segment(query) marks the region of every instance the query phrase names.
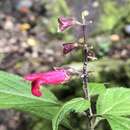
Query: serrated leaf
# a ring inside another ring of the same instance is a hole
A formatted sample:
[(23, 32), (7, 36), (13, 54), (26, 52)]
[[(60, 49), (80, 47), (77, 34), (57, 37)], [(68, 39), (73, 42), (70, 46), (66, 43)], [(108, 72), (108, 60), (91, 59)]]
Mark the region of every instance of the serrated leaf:
[(89, 88), (89, 91), (91, 96), (103, 94), (106, 90), (106, 89), (103, 83), (90, 83), (88, 84)]
[(15, 75), (6, 73), (7, 72), (0, 71), (0, 108), (3, 109), (7, 109), (11, 108), (15, 109), (19, 109), (23, 111), (29, 112), (36, 115), (41, 117), (44, 118), (48, 119), (52, 119), (53, 117), (60, 107), (60, 105), (57, 99), (47, 88), (43, 87), (42, 88), (43, 96), (41, 97), (36, 97), (31, 94), (30, 87), (31, 87), (29, 83), (23, 80), (24, 79), (20, 77)]
[(69, 101), (64, 104), (56, 115), (52, 122), (53, 126), (53, 130), (58, 130), (58, 126), (60, 122), (61, 122), (65, 115), (73, 111), (78, 112), (82, 112), (88, 109), (90, 105), (89, 101), (86, 100), (82, 98), (76, 98), (74, 99), (73, 99)]
[(113, 130), (130, 130), (130, 119), (125, 117), (111, 116), (106, 116), (106, 118), (110, 125), (112, 129)]
[(99, 96), (96, 107), (97, 111), (97, 114), (100, 115), (112, 115), (119, 116), (126, 115), (130, 115), (130, 89), (124, 88), (112, 88), (107, 90), (105, 90), (107, 91), (103, 94)]

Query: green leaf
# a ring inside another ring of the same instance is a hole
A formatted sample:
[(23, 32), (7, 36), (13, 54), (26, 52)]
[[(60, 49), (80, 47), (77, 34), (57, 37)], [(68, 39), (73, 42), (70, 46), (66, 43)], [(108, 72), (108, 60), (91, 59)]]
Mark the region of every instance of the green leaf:
[(97, 108), (97, 115), (100, 115), (108, 121), (112, 129), (113, 130), (130, 130), (130, 119), (123, 116), (129, 116), (130, 114), (130, 89), (124, 88), (110, 88), (112, 89), (107, 89), (106, 92), (100, 95), (97, 101), (96, 110)]
[(53, 117), (57, 112), (60, 107), (60, 105), (57, 99), (56, 98), (47, 88), (43, 87), (42, 88), (43, 96), (41, 97), (36, 97), (31, 94), (31, 87), (29, 83), (23, 80), (24, 79), (20, 77), (15, 75), (6, 73), (7, 72), (0, 71), (0, 108), (3, 109), (7, 109), (11, 108), (20, 110), (34, 114), (43, 118), (50, 119), (54, 118)]
[(99, 95), (104, 93), (106, 90), (106, 89), (103, 83), (90, 83), (88, 84), (89, 88), (89, 92), (91, 96), (95, 95)]
[(58, 130), (58, 126), (60, 122), (61, 122), (65, 115), (73, 111), (78, 112), (82, 112), (88, 109), (90, 105), (89, 101), (86, 100), (82, 98), (77, 98), (73, 99), (64, 104), (56, 115), (52, 122), (53, 126), (53, 130)]
[(130, 130), (130, 119), (125, 117), (109, 116), (106, 117), (106, 118), (108, 121), (112, 129), (113, 130)]
[(124, 88), (112, 88), (107, 90), (105, 90), (107, 91), (103, 94), (99, 96), (96, 107), (97, 109), (97, 114), (102, 115), (113, 115), (117, 116), (126, 115), (130, 115), (130, 89)]

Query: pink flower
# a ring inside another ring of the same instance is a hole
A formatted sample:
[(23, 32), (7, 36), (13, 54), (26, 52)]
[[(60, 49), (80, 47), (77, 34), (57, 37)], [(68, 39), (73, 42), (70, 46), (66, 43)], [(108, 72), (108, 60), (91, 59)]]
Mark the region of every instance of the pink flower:
[(76, 24), (76, 22), (74, 18), (70, 18), (60, 17), (59, 19), (58, 17), (59, 29), (58, 31), (64, 31), (66, 29), (71, 27)]
[(78, 45), (77, 43), (64, 43), (63, 46), (63, 53), (66, 54), (70, 52), (79, 46)]
[(56, 85), (64, 83), (64, 82), (69, 80), (70, 79), (70, 75), (68, 71), (62, 68), (63, 69), (59, 69), (52, 71), (40, 73), (30, 74), (24, 77), (25, 79), (30, 81), (32, 82), (31, 86), (32, 84), (32, 88), (31, 90), (33, 95), (38, 96), (38, 97), (43, 95), (42, 94), (40, 91), (41, 84), (42, 85)]

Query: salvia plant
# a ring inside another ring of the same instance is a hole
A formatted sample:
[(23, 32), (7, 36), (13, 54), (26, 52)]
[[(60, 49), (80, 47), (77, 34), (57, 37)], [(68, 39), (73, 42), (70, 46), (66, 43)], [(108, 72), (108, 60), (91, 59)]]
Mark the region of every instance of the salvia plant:
[[(24, 78), (13, 74), (10, 74), (6, 72), (0, 71), (0, 108), (3, 109), (10, 109), (8, 108), (16, 109), (34, 114), (35, 115), (52, 121), (52, 130), (58, 130), (59, 125), (62, 125), (71, 130), (74, 130), (68, 118), (71, 112), (75, 112), (86, 117), (87, 121), (86, 122), (86, 130), (95, 130), (100, 122), (106, 120), (109, 124), (112, 130), (130, 130), (130, 89), (121, 87), (111, 88), (106, 88), (103, 83), (88, 83), (88, 79), (89, 73), (93, 70), (88, 70), (88, 63), (89, 59), (97, 59), (94, 57), (89, 55), (90, 49), (87, 41), (86, 32), (87, 26), (91, 21), (88, 22), (85, 20), (88, 13), (87, 11), (83, 11), (81, 16), (82, 18), (82, 22), (77, 21), (75, 18), (64, 17), (60, 17), (58, 20), (59, 25), (58, 30), (62, 32), (66, 30), (76, 26), (80, 26), (83, 32), (83, 43), (73, 42), (63, 43), (63, 54), (67, 54), (76, 49), (81, 49), (83, 52), (83, 67), (80, 71), (69, 67), (55, 67), (54, 70), (47, 72), (35, 73), (26, 75)], [(55, 85), (62, 84), (69, 81), (73, 75), (79, 76), (82, 80), (82, 85), (81, 89), (83, 90), (83, 96), (81, 97), (75, 98), (63, 103), (57, 99), (57, 97), (46, 87), (41, 87), (48, 85)], [(92, 97), (98, 97), (96, 100), (96, 104), (92, 105)], [(31, 91), (29, 90), (31, 86)]]

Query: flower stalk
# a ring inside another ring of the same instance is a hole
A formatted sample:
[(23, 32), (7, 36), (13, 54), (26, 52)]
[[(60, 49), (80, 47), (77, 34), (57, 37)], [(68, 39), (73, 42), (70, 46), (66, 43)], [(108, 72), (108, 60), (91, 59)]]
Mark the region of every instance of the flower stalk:
[[(83, 40), (84, 38), (83, 45), (83, 75), (82, 73), (83, 79), (83, 89), (84, 95), (87, 100), (89, 100), (89, 102), (91, 102), (91, 98), (89, 93), (88, 82), (88, 57), (89, 59), (88, 55), (89, 57), (89, 52), (87, 43), (86, 34), (86, 22), (85, 18), (88, 14), (88, 12), (84, 11), (83, 10), (82, 15), (83, 27), (82, 25), (83, 33)], [(90, 105), (89, 111), (90, 125), (90, 129), (93, 130), (94, 130), (94, 125), (93, 121), (91, 117), (93, 117), (93, 114), (91, 106)]]
[[(69, 80), (70, 80), (71, 76), (75, 75), (79, 75), (78, 76), (82, 74), (83, 87), (83, 91), (85, 99), (89, 101), (91, 104), (91, 97), (89, 92), (88, 81), (88, 75), (90, 71), (88, 71), (88, 63), (89, 59), (94, 59), (96, 58), (90, 55), (89, 47), (87, 43), (86, 30), (87, 25), (90, 23), (92, 23), (92, 21), (86, 22), (85, 17), (89, 14), (88, 11), (83, 11), (82, 14), (82, 23), (79, 22), (73, 18), (69, 18), (61, 17), (58, 19), (59, 27), (59, 31), (63, 32), (64, 31), (74, 26), (75, 25), (79, 25), (82, 27), (83, 33), (83, 43), (82, 45), (77, 43), (78, 42), (72, 42), (64, 43), (63, 46), (63, 53), (66, 54), (67, 54), (76, 49), (81, 48), (82, 48), (83, 52), (83, 67), (82, 72), (81, 72), (69, 67), (63, 67), (65, 68), (59, 67), (57, 69), (57, 67), (52, 71), (36, 73), (27, 75), (23, 78), (26, 80), (31, 81), (31, 90), (33, 95), (38, 97), (42, 96), (42, 93), (40, 89), (42, 85), (55, 85), (62, 84)], [(92, 111), (92, 107), (90, 106), (89, 110), (89, 114), (85, 112), (86, 115), (88, 119), (89, 117), (90, 123), (90, 130), (94, 130), (95, 122), (93, 119), (95, 119)]]

